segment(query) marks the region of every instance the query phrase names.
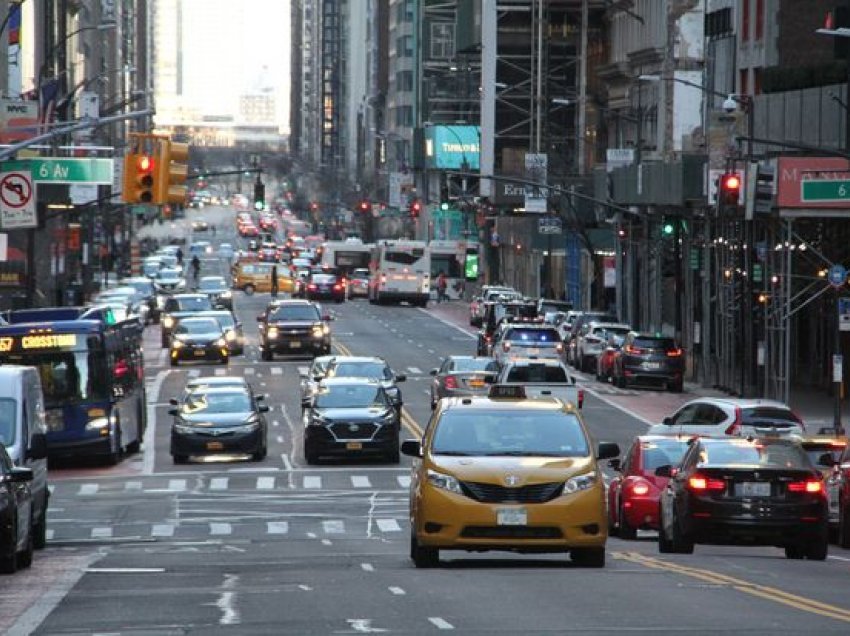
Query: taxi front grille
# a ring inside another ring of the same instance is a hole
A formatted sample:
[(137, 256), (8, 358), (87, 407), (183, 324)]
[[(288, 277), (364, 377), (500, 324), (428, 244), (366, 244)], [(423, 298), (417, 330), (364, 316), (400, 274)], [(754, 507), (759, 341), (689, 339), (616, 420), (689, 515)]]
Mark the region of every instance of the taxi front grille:
[(529, 485), (515, 488), (501, 486), (493, 484), (470, 482), (461, 482), (461, 486), (466, 496), (484, 503), (544, 503), (550, 501), (560, 495), (563, 487), (563, 482), (555, 482)]
[(460, 535), (464, 538), (509, 539), (558, 539), (563, 537), (561, 530), (557, 527), (517, 526), (465, 526)]

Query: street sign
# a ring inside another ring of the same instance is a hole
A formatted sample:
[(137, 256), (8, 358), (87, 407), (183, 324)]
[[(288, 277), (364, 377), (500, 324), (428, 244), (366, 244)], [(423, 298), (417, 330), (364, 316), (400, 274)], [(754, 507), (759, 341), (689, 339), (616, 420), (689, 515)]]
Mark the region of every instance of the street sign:
[(801, 192), (801, 202), (805, 203), (810, 202), (850, 202), (850, 179), (839, 179), (837, 180), (804, 180), (800, 182)]
[(838, 311), (839, 331), (850, 331), (850, 297), (838, 297)]
[(33, 183), (77, 183), (109, 185), (113, 184), (114, 162), (112, 158), (55, 158), (46, 157), (23, 160), (3, 162), (2, 169), (8, 171), (31, 171)]
[(847, 270), (843, 265), (835, 264), (829, 268), (827, 277), (830, 284), (835, 287), (841, 287), (846, 283), (847, 277)]
[(32, 179), (28, 172), (0, 172), (0, 226), (4, 229), (20, 229), (37, 227), (37, 213)]
[(562, 228), (561, 219), (556, 217), (543, 217), (538, 219), (538, 233), (550, 235), (553, 234), (562, 234)]

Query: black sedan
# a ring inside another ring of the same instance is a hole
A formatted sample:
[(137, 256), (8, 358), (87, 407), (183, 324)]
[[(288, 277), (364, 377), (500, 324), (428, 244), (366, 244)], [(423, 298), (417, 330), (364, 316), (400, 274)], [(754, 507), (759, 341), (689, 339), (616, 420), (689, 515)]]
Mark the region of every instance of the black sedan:
[(240, 355), (244, 354), (245, 339), (243, 327), (242, 323), (236, 319), (233, 313), (228, 310), (224, 309), (222, 310), (217, 310), (201, 312), (196, 315), (199, 317), (210, 317), (214, 318), (218, 321), (222, 328), (229, 351), (231, 355)]
[(225, 365), (229, 363), (230, 353), (224, 332), (218, 320), (212, 317), (188, 317), (180, 320), (175, 328), (171, 339), (170, 354), (171, 366), (178, 366), (180, 361), (218, 361)]
[(306, 284), (304, 294), (307, 299), (312, 300), (330, 299), (338, 303), (344, 302), (346, 295), (345, 282), (344, 278), (335, 274), (321, 273), (311, 275)]
[(0, 573), (7, 574), (13, 573), (20, 567), (29, 567), (32, 563), (34, 544), (32, 521), (32, 496), (29, 484), (33, 478), (33, 471), (29, 468), (15, 466), (2, 443), (0, 443)]
[(198, 292), (205, 294), (209, 297), (210, 301), (214, 307), (221, 307), (227, 309), (232, 310), (233, 306), (232, 299), (232, 293), (223, 276), (205, 276), (200, 278), (197, 289)]
[(323, 455), (342, 456), (354, 456), (375, 455), (382, 456), (392, 463), (398, 463), (400, 459), (399, 441), (400, 431), (400, 418), (380, 383), (374, 380), (347, 378), (326, 378), (320, 382), (304, 415), (304, 456), (308, 464), (315, 464)]
[(168, 413), (174, 416), (171, 432), (171, 442), (170, 453), (175, 464), (185, 463), (190, 457), (212, 455), (249, 455), (255, 461), (261, 461), (267, 455), (267, 423), (264, 415), (270, 408), (258, 402), (249, 389), (230, 386), (216, 387), (210, 386), (193, 390), (182, 402), (179, 407), (170, 409)]
[(671, 477), (660, 499), (659, 551), (663, 553), (692, 553), (695, 543), (767, 545), (783, 547), (787, 558), (798, 559), (825, 560), (828, 547), (827, 502), (823, 477), (797, 441), (779, 438), (746, 439), (738, 438), (718, 439), (698, 438), (692, 442), (679, 467), (662, 466), (655, 470), (658, 477)]

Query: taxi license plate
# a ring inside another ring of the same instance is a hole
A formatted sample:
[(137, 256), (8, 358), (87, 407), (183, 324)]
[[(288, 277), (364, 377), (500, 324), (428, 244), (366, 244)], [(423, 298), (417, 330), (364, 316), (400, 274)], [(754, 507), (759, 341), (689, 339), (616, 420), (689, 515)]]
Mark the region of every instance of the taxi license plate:
[(349, 450), (361, 450), (362, 448), (362, 442), (349, 442), (347, 443), (346, 444), (346, 449)]
[(289, 343), (290, 348), (294, 348), (293, 349), (302, 347), (301, 346), (301, 342), (299, 341), (293, 341)]
[(771, 484), (768, 482), (743, 482), (736, 485), (736, 495), (744, 497), (769, 497), (771, 493)]
[(205, 354), (205, 350), (195, 350), (193, 354), (197, 357), (203, 357)]
[(207, 450), (223, 450), (224, 447), (222, 442), (213, 441), (211, 442), (207, 442), (206, 447)]
[(523, 508), (518, 509), (502, 509), (497, 511), (497, 524), (500, 526), (518, 526), (527, 525), (527, 511)]

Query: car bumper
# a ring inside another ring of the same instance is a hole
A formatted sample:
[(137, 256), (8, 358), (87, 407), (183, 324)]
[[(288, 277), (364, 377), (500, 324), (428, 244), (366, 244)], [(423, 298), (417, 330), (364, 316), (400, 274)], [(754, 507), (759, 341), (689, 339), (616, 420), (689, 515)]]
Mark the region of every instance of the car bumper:
[(175, 361), (185, 361), (196, 360), (201, 361), (212, 360), (216, 360), (220, 361), (228, 358), (230, 354), (227, 348), (211, 347), (206, 347), (201, 349), (190, 347), (182, 347), (184, 348), (170, 350), (170, 358)]
[(211, 435), (204, 432), (184, 434), (171, 431), (171, 455), (188, 455), (186, 456), (217, 454), (250, 454), (260, 451), (263, 447), (263, 432), (261, 427), (251, 432), (242, 432), (234, 431), (216, 435)]
[[(467, 497), (428, 486), (424, 487), (417, 496), (414, 515), (414, 530), (420, 545), (445, 549), (474, 550), (506, 550), (524, 552), (564, 552), (573, 548), (603, 547), (607, 539), (607, 523), (604, 512), (603, 489), (601, 484), (588, 490), (557, 498), (549, 502), (536, 504), (495, 504), (478, 502)], [(498, 512), (506, 509), (525, 509), (528, 521), (523, 525), (499, 525)]]
[(297, 354), (301, 352), (306, 352), (317, 353), (331, 350), (331, 342), (330, 338), (314, 338), (310, 336), (305, 336), (304, 338), (294, 339), (286, 338), (268, 339), (263, 342), (263, 348), (274, 353), (285, 354)]
[(385, 426), (381, 428), (369, 439), (337, 439), (325, 426), (306, 426), (304, 434), (305, 450), (309, 453), (322, 456), (347, 456), (384, 455), (397, 450), (399, 446), (399, 427)]
[(682, 380), (684, 371), (680, 368), (669, 368), (649, 369), (640, 365), (624, 365), (623, 369), (625, 377), (630, 381), (636, 382), (657, 383), (678, 382)]
[(306, 290), (306, 296), (308, 300), (320, 300), (325, 299), (342, 301), (345, 297), (345, 293), (343, 290), (337, 291), (326, 291)]
[(622, 513), (629, 526), (636, 529), (651, 529), (655, 530), (659, 529), (659, 519), (658, 512), (659, 496), (653, 497), (640, 497), (634, 496), (624, 499), (622, 503)]
[(745, 509), (743, 504), (714, 505), (702, 503), (697, 503), (691, 507), (691, 512), (685, 524), (685, 531), (697, 541), (707, 543), (721, 543), (744, 542), (780, 545), (790, 540), (817, 538), (821, 536), (827, 526), (828, 516), (825, 501), (822, 505), (816, 503), (790, 504), (770, 503), (760, 504), (756, 503), (748, 504), (753, 510)]
[(111, 454), (112, 450), (112, 436), (102, 436), (95, 432), (91, 432), (92, 437), (88, 437), (81, 439), (60, 441), (52, 440), (50, 434), (48, 434), (48, 459), (73, 458), (105, 456)]

